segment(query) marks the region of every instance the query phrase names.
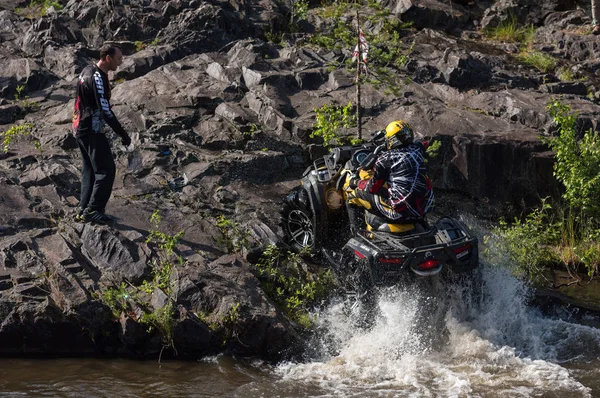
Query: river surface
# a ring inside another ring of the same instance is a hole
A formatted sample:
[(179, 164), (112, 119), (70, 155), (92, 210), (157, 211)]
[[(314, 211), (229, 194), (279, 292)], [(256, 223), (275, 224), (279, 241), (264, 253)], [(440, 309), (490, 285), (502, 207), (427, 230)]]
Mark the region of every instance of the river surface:
[(379, 294), (373, 325), (360, 328), (359, 321), (346, 303), (334, 303), (317, 314), (318, 332), (309, 346), (307, 357), (304, 361), (271, 365), (258, 361), (246, 361), (220, 356), (196, 362), (170, 361), (147, 361), (84, 359), (0, 359), (0, 397), (151, 397), (395, 397), (600, 397), (600, 329), (590, 326), (598, 324), (598, 319), (571, 319), (567, 311), (560, 317), (544, 314), (527, 304), (531, 294), (525, 286), (503, 269), (485, 268), (483, 294), (474, 302), (468, 287), (460, 284), (443, 287), (443, 293), (419, 286), (401, 289), (388, 289)]

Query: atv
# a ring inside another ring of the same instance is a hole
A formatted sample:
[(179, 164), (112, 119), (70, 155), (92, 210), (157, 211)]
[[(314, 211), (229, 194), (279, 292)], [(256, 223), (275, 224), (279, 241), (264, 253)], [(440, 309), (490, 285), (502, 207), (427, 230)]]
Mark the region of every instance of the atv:
[(396, 224), (364, 210), (364, 222), (356, 216), (356, 208), (346, 203), (350, 179), (372, 169), (380, 151), (385, 148), (383, 133), (377, 132), (370, 141), (358, 145), (333, 147), (329, 153), (316, 160), (303, 173), (300, 186), (296, 187), (285, 197), (281, 214), (281, 222), (287, 243), (295, 252), (308, 251), (314, 255), (322, 255), (329, 262), (345, 290), (351, 294), (364, 295), (375, 287), (393, 285), (406, 278), (429, 277), (440, 273), (444, 270), (448, 273), (468, 273), (478, 267), (478, 241), (462, 223), (452, 217), (442, 217), (430, 225), (426, 219), (415, 220), (404, 224)]

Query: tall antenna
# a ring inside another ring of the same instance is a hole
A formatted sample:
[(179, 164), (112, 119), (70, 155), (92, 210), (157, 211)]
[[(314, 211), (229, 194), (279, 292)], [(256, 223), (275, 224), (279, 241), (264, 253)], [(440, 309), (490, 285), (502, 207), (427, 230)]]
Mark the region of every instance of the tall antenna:
[(358, 138), (362, 139), (361, 107), (361, 86), (360, 82), (361, 68), (362, 46), (360, 20), (359, 10), (358, 6), (356, 10), (357, 30), (357, 48), (358, 50), (356, 70), (356, 103), (357, 111), (356, 109), (357, 121), (357, 130)]

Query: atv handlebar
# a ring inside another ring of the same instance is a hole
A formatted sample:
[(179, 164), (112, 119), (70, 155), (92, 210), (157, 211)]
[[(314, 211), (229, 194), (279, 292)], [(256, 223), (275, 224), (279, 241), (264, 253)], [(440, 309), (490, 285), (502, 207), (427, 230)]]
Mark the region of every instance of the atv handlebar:
[(358, 169), (368, 170), (372, 169), (375, 165), (375, 163), (380, 154), (385, 148), (385, 144), (381, 144), (376, 147), (375, 150), (370, 153), (360, 164)]
[(385, 130), (380, 130), (373, 133), (372, 134), (373, 136), (371, 140), (372, 142), (376, 142), (379, 141), (384, 138), (385, 134)]

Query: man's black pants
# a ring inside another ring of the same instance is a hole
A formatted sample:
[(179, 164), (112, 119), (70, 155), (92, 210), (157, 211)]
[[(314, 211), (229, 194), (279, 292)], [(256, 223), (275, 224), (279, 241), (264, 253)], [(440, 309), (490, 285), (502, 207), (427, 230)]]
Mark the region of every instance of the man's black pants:
[(82, 172), (80, 206), (81, 210), (88, 209), (88, 211), (98, 211), (103, 212), (111, 195), (115, 176), (116, 169), (111, 150), (107, 137), (102, 133), (92, 133), (82, 137), (77, 137), (77, 139), (82, 156)]

